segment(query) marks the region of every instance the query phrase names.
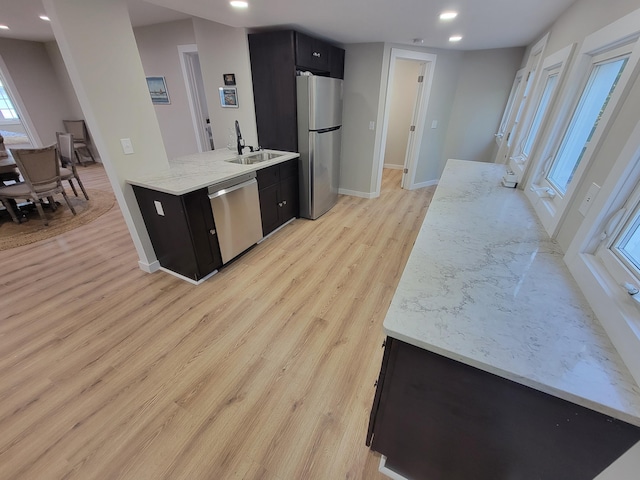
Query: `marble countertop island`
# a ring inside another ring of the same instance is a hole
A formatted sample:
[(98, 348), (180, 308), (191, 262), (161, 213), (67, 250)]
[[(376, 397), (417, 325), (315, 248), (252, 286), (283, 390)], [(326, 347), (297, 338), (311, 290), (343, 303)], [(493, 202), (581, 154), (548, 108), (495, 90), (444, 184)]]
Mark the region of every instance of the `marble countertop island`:
[(636, 425), (640, 426), (640, 391), (566, 267), (558, 244), (549, 238), (522, 191), (500, 186), (505, 166), (449, 159), (384, 321), (385, 332), (392, 337)]
[[(262, 169), (300, 156), (297, 153), (271, 150), (263, 150), (259, 152), (274, 153), (281, 155), (276, 158), (248, 165), (233, 163), (228, 161), (238, 156), (236, 152), (225, 148), (216, 150), (179, 157), (169, 161), (169, 169), (159, 171), (147, 176), (136, 177), (127, 179), (128, 183), (166, 193), (176, 195), (181, 195), (227, 180), (245, 173)], [(252, 153), (244, 153), (245, 158)]]

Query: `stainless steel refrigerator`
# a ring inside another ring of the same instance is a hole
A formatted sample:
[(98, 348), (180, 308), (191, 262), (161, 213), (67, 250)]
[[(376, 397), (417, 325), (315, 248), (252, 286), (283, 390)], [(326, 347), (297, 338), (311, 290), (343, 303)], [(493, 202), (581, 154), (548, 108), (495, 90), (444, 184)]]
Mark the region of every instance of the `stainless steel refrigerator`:
[(336, 204), (338, 197), (341, 143), (342, 109), (343, 88), (341, 79), (316, 76), (297, 76), (297, 88), (298, 143), (300, 156), (300, 215), (305, 218), (316, 219), (328, 211)]

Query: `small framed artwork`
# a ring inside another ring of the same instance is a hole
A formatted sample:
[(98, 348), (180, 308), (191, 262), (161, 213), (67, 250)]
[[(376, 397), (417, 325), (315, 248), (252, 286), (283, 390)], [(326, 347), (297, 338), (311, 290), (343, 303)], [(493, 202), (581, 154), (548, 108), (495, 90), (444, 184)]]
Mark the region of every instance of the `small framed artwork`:
[(231, 73), (227, 73), (229, 74), (223, 74), (224, 84), (226, 86), (234, 86), (236, 85), (235, 74)]
[(154, 76), (150, 77), (146, 77), (148, 87), (151, 97), (153, 104), (170, 104), (170, 101), (166, 84), (165, 77), (161, 76)]
[(231, 108), (238, 108), (237, 88), (233, 87), (219, 87), (220, 101), (222, 107)]

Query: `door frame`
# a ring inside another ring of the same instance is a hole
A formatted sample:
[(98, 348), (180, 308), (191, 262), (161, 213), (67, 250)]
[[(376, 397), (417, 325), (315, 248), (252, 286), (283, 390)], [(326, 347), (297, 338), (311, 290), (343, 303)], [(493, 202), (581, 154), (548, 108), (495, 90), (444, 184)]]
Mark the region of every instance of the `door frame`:
[(409, 134), (408, 147), (406, 153), (404, 167), (407, 171), (403, 176), (402, 188), (410, 190), (420, 187), (416, 185), (415, 180), (418, 159), (425, 125), (428, 106), (434, 76), (437, 54), (392, 48), (390, 57), (389, 72), (387, 83), (382, 130), (382, 137), (378, 162), (378, 175), (376, 189), (376, 196), (380, 195), (382, 178), (391, 104), (391, 95), (395, 73), (396, 60), (401, 59), (423, 63), (422, 72), (424, 79), (419, 85), (414, 109), (413, 124), (415, 128), (413, 135)]
[(210, 151), (208, 144), (209, 139), (200, 119), (204, 119), (201, 103), (200, 93), (195, 82), (195, 75), (193, 65), (193, 55), (198, 53), (197, 44), (189, 44), (187, 45), (178, 45), (179, 56), (187, 94), (189, 107), (191, 115), (197, 145), (199, 153)]

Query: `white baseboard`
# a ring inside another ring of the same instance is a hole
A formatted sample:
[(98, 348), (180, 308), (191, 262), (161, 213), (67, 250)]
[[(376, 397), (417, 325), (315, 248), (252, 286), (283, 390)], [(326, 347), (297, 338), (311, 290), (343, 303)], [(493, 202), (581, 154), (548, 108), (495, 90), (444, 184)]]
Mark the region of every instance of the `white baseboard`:
[(386, 466), (386, 460), (387, 460), (386, 456), (382, 455), (379, 466), (379, 471), (385, 475), (393, 480), (410, 480), (405, 477), (400, 475), (392, 470)]
[(362, 192), (349, 190), (340, 188), (338, 191), (339, 194), (353, 196), (357, 197), (370, 199), (375, 198), (377, 198), (379, 195), (374, 192), (368, 193), (370, 192)]
[(417, 183), (414, 184), (412, 190), (415, 189), (427, 187), (431, 186), (438, 185), (439, 180), (433, 180), (429, 181)]
[(199, 285), (207, 280), (217, 273), (218, 273), (218, 270), (215, 270), (206, 276), (197, 281), (170, 270), (160, 266), (159, 270), (174, 276), (194, 285)]
[(387, 163), (383, 164), (383, 168), (398, 170), (402, 170), (404, 167), (403, 165), (391, 164), (385, 164)]
[(157, 271), (161, 268), (158, 260), (155, 261), (149, 264), (141, 261), (138, 261), (139, 268), (143, 271), (147, 273), (153, 273)]

